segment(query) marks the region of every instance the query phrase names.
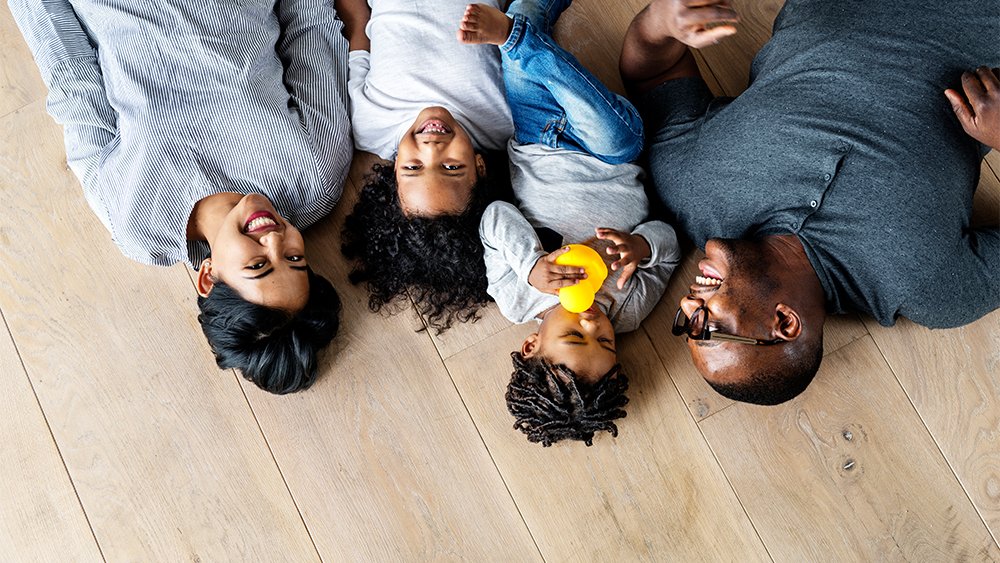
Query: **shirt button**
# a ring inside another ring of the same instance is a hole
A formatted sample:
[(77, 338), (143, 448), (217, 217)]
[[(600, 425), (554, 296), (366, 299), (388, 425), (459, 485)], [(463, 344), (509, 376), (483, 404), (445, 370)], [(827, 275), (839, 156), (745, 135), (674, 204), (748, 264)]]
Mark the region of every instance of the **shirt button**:
[(824, 175), (824, 179), (825, 181), (829, 181), (831, 178), (832, 177), (831, 174), (828, 173)]
[(815, 200), (812, 200), (809, 205), (811, 206), (809, 207), (816, 208), (818, 204), (819, 203)]

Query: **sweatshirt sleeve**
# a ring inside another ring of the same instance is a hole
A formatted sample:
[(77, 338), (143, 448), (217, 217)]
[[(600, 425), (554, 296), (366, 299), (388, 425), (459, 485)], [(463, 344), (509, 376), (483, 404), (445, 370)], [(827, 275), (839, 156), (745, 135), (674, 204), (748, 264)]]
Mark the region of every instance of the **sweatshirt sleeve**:
[(534, 231), (528, 222), (512, 204), (497, 201), (489, 205), (484, 213), (480, 225), (480, 235), (483, 246), (488, 280), (488, 292), (497, 303), (503, 315), (512, 322), (519, 323), (530, 321), (539, 313), (559, 302), (558, 296), (543, 293), (528, 285), (528, 277), (537, 260), (546, 255)]
[(667, 224), (659, 221), (649, 221), (636, 227), (632, 233), (642, 236), (650, 246), (651, 256), (636, 269), (625, 288), (626, 293), (612, 321), (616, 333), (629, 332), (638, 328), (641, 322), (659, 302), (672, 274), (680, 260), (681, 254), (674, 229)]

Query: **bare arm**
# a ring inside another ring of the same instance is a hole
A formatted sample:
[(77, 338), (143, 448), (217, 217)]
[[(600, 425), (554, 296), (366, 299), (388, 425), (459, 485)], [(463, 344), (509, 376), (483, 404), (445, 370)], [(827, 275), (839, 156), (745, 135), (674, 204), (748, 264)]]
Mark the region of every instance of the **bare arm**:
[(366, 34), (365, 29), (372, 13), (366, 0), (335, 0), (335, 7), (344, 25), (343, 32), (348, 41), (350, 51), (361, 50), (370, 52), (370, 40)]
[(619, 62), (620, 73), (630, 97), (638, 96), (669, 80), (684, 77), (699, 77), (700, 73), (694, 58), (687, 46), (699, 48), (713, 44), (737, 31), (733, 25), (710, 25), (723, 23), (727, 24), (738, 22), (738, 16), (731, 6), (731, 0), (655, 0), (635, 17), (627, 30)]

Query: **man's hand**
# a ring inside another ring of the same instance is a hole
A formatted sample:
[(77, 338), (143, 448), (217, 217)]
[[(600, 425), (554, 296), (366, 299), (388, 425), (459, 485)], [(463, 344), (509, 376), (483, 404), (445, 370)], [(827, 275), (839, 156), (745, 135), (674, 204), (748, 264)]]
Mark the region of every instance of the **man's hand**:
[(738, 14), (732, 9), (731, 0), (654, 0), (648, 9), (656, 9), (662, 32), (693, 48), (702, 48), (716, 43), (725, 37), (735, 34), (737, 29), (731, 24), (739, 21)]
[(953, 89), (945, 90), (945, 94), (952, 106), (953, 110), (967, 134), (994, 149), (1000, 150), (1000, 79), (1000, 69), (991, 70), (985, 66), (981, 66), (974, 73), (966, 72), (961, 76), (964, 95)]
[(647, 242), (642, 236), (623, 233), (614, 229), (606, 228), (596, 228), (597, 237), (603, 239), (611, 241), (614, 245), (607, 248), (608, 255), (619, 254), (620, 258), (611, 265), (612, 270), (623, 269), (616, 286), (619, 290), (623, 289), (625, 284), (634, 272), (640, 263), (651, 255), (651, 251)]
[(578, 284), (580, 280), (587, 278), (584, 268), (555, 264), (556, 258), (569, 250), (567, 245), (543, 257), (539, 258), (529, 274), (528, 283), (533, 287), (544, 293), (558, 294), (558, 289)]

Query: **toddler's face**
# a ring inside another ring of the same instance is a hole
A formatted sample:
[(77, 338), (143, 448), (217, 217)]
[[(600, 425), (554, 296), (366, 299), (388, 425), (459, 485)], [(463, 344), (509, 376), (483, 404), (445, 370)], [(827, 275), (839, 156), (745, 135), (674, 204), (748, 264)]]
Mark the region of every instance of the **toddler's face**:
[(471, 201), (471, 192), (479, 177), (485, 175), (485, 164), (481, 156), (476, 154), (470, 137), (444, 107), (430, 107), (422, 110), (410, 128), (400, 140), (395, 165), (398, 192), (403, 211), (406, 215), (416, 215), (428, 217), (443, 215), (460, 215)]
[(610, 321), (604, 313), (594, 307), (580, 313), (571, 313), (560, 305), (548, 312), (540, 325), (538, 333), (530, 335), (522, 346), (522, 356), (526, 358), (538, 355), (552, 364), (562, 364), (576, 373), (580, 383), (592, 385), (612, 369), (617, 362), (615, 343), (615, 335)]

